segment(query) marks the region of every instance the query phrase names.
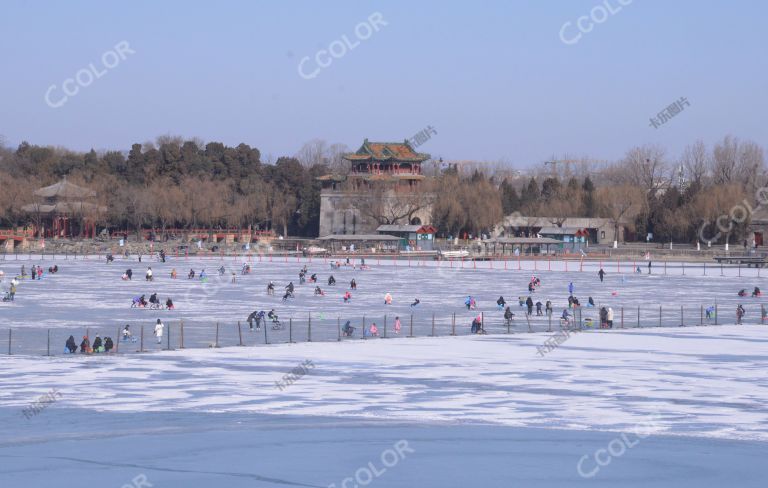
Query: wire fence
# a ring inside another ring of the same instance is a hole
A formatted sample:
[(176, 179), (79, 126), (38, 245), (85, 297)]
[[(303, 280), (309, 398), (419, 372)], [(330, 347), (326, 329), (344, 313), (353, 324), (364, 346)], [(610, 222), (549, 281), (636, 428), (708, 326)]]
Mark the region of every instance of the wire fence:
[(479, 315), (482, 328), (479, 333), (494, 334), (508, 334), (609, 328), (618, 329), (722, 325), (742, 323), (765, 324), (768, 319), (768, 312), (763, 304), (744, 306), (744, 316), (739, 320), (735, 307), (710, 306), (690, 307), (620, 307), (613, 310), (613, 320), (609, 323), (600, 318), (600, 310), (594, 307), (577, 307), (570, 310), (570, 317), (564, 321), (558, 313), (527, 314), (525, 309), (518, 310), (512, 320), (505, 320), (502, 310), (445, 314), (371, 315), (344, 318), (338, 317), (331, 318), (315, 313), (308, 313), (303, 317), (283, 318), (278, 326), (269, 320), (259, 326), (244, 321), (207, 323), (182, 319), (164, 323), (162, 336), (156, 337), (153, 323), (130, 323), (131, 337), (125, 341), (122, 337), (122, 331), (126, 324), (82, 329), (29, 327), (0, 330), (0, 342), (5, 331), (8, 355), (58, 356), (70, 353), (65, 345), (70, 335), (74, 337), (78, 355), (81, 351), (80, 344), (85, 336), (92, 345), (97, 334), (104, 340), (109, 336), (115, 345), (109, 354), (123, 354), (191, 348), (214, 348), (236, 346), (257, 346), (303, 342), (325, 342), (393, 339), (403, 337), (465, 336), (473, 334), (471, 321)]
[[(766, 273), (762, 268), (768, 265), (768, 261), (737, 262), (685, 261), (666, 258), (647, 260), (642, 257), (634, 258), (622, 257), (605, 259), (599, 256), (566, 257), (549, 255), (531, 256), (485, 255), (472, 258), (468, 257), (444, 259), (437, 259), (433, 256), (417, 255), (391, 255), (359, 256), (352, 254), (341, 257), (303, 255), (299, 252), (267, 253), (250, 252), (232, 253), (206, 251), (190, 255), (186, 252), (167, 252), (166, 259), (170, 261), (211, 261), (255, 264), (262, 263), (322, 264), (326, 266), (339, 263), (343, 266), (373, 265), (400, 268), (444, 268), (468, 270), (501, 270), (535, 272), (596, 272), (601, 269), (608, 273), (629, 274), (647, 274), (693, 276), (761, 277)], [(53, 252), (30, 251), (26, 252), (7, 252), (0, 253), (0, 261), (9, 262), (17, 261), (42, 262), (55, 261), (105, 262), (108, 254)], [(150, 254), (142, 254), (146, 263), (159, 261), (158, 250)], [(114, 255), (115, 262), (119, 263), (125, 259), (122, 255)]]

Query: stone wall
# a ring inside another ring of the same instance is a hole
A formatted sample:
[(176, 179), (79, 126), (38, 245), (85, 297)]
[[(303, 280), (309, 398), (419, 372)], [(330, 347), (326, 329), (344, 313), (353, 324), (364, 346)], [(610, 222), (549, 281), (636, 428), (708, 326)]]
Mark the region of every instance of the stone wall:
[[(352, 194), (328, 189), (321, 191), (319, 233), (319, 237), (334, 234), (375, 234), (380, 223), (362, 213), (358, 209), (360, 200), (366, 198), (365, 194), (356, 193)], [(421, 224), (427, 224), (431, 222), (431, 208), (424, 208), (413, 215), (419, 219)], [(411, 222), (397, 222), (401, 224), (407, 224)]]

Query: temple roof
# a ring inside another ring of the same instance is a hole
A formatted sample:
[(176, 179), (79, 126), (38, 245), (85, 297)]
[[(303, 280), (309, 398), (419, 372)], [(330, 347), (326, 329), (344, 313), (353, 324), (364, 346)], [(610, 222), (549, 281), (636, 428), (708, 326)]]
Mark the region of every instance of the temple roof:
[(58, 202), (54, 204), (41, 204), (35, 203), (22, 206), (22, 210), (29, 213), (50, 214), (82, 214), (106, 212), (107, 208), (93, 203), (85, 202)]
[(401, 143), (397, 142), (370, 142), (365, 138), (363, 145), (354, 153), (348, 153), (343, 156), (344, 159), (354, 163), (370, 161), (409, 162), (414, 162), (419, 163), (431, 158), (429, 154), (421, 153), (416, 152), (407, 140)]
[(59, 197), (60, 198), (82, 198), (95, 197), (97, 192), (71, 183), (65, 179), (62, 180), (52, 185), (38, 189), (33, 194), (37, 196), (47, 198)]

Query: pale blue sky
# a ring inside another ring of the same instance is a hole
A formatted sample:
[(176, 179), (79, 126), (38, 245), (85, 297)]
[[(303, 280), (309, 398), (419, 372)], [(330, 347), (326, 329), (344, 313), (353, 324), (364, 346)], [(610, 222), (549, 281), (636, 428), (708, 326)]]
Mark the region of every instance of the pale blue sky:
[[(602, 3), (596, 0), (447, 2), (443, 1), (227, 1), (37, 2), (5, 0), (0, 9), (0, 56), (3, 68), (0, 86), (0, 132), (13, 147), (22, 140), (80, 149), (122, 149), (166, 133), (236, 144), (243, 141), (274, 157), (294, 154), (302, 143), (315, 137), (356, 147), (364, 140), (403, 140), (431, 124), (438, 133), (420, 149), (448, 159), (504, 160), (521, 167), (539, 163), (554, 154), (616, 160), (632, 145), (659, 143), (675, 158), (686, 144), (698, 138), (710, 143), (729, 133), (768, 146), (767, 2), (758, 1), (693, 1), (636, 0), (623, 7), (619, 0), (604, 0), (615, 13), (570, 45), (561, 42), (561, 27), (568, 41), (578, 34), (577, 19)], [(316, 69), (315, 54), (343, 36), (355, 42), (355, 26), (377, 11), (387, 24), (309, 80), (299, 76), (298, 63), (307, 55), (306, 72)], [(124, 40), (134, 52), (56, 109), (45, 103), (46, 91), (55, 84), (50, 99), (62, 100), (62, 82), (93, 63), (100, 72), (102, 55)], [(659, 129), (650, 128), (648, 119), (683, 95), (691, 105)]]

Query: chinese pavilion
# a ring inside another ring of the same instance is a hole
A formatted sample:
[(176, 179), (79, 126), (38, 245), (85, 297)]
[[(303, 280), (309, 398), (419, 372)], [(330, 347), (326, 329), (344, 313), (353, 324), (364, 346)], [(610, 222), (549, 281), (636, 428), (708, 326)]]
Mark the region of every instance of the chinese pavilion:
[[(319, 230), (320, 235), (373, 233), (380, 224), (359, 209), (367, 199), (375, 198), (373, 189), (385, 190), (395, 200), (415, 190), (426, 176), (422, 174), (422, 164), (429, 159), (431, 155), (417, 152), (407, 139), (403, 142), (372, 142), (366, 139), (357, 151), (343, 155), (343, 160), (349, 163), (349, 171), (346, 175), (328, 174), (318, 178), (322, 183)], [(423, 209), (414, 216), (414, 222), (405, 222), (406, 224), (421, 223), (429, 219), (429, 209)]]
[(77, 236), (95, 238), (95, 221), (98, 215), (106, 211), (106, 207), (100, 206), (94, 202), (96, 195), (95, 191), (71, 183), (64, 179), (55, 184), (35, 190), (36, 202), (22, 207), (24, 211), (34, 216), (36, 227), (34, 234), (38, 237), (72, 237)]
[(397, 182), (399, 186), (413, 187), (424, 178), (421, 166), (424, 161), (430, 159), (430, 155), (416, 152), (407, 140), (401, 143), (387, 142), (371, 142), (366, 138), (361, 146), (355, 153), (348, 153), (343, 156), (344, 160), (350, 163), (350, 171), (346, 176), (336, 175), (325, 175), (319, 178), (323, 183), (323, 187), (335, 189), (340, 182), (348, 181), (356, 190), (362, 190), (375, 181)]

